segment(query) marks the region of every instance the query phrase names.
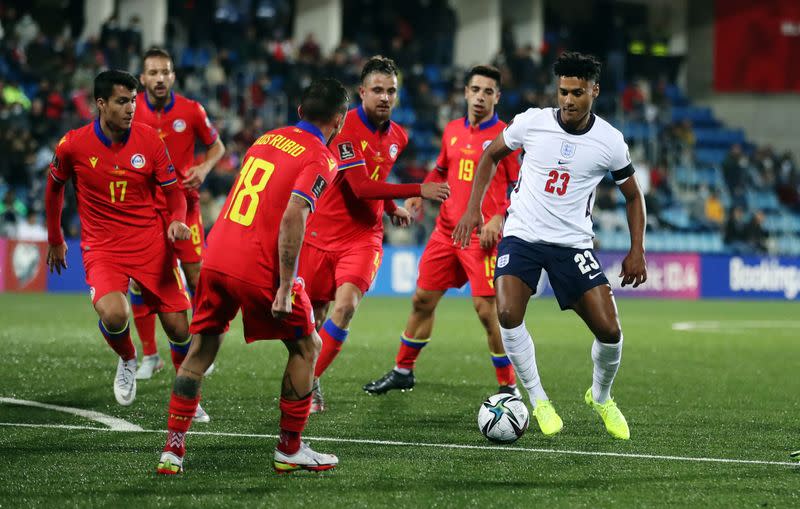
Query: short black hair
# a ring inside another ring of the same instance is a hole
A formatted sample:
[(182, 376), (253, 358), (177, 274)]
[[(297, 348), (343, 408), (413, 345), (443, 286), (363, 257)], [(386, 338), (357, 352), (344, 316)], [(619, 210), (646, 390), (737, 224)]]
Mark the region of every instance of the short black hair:
[(141, 64), (142, 62), (142, 70), (144, 70), (144, 64), (147, 59), (155, 57), (168, 59), (172, 63), (174, 68), (174, 62), (172, 58), (170, 53), (166, 50), (162, 48), (156, 47), (152, 47), (143, 54)]
[(599, 82), (601, 70), (601, 64), (599, 60), (592, 55), (575, 52), (564, 52), (558, 58), (554, 64), (553, 69), (554, 75), (558, 77), (575, 77), (589, 81)]
[(349, 101), (349, 95), (346, 89), (338, 80), (330, 78), (324, 78), (313, 81), (308, 87), (303, 90), (300, 107), (302, 112), (303, 119), (309, 121), (328, 122), (337, 114), (342, 114), (346, 113)]
[(360, 78), (362, 84), (369, 74), (378, 73), (397, 76), (399, 72), (397, 66), (394, 61), (390, 58), (377, 55), (370, 58), (363, 67)]
[(472, 77), (478, 75), (486, 77), (495, 80), (498, 90), (501, 86), (501, 73), (499, 69), (490, 65), (476, 65), (468, 71), (465, 77), (465, 86), (468, 86)]
[(136, 78), (128, 72), (120, 70), (106, 70), (97, 75), (94, 81), (94, 96), (95, 100), (100, 99), (108, 100), (112, 94), (115, 85), (120, 85), (125, 87), (129, 90), (137, 91), (138, 82)]

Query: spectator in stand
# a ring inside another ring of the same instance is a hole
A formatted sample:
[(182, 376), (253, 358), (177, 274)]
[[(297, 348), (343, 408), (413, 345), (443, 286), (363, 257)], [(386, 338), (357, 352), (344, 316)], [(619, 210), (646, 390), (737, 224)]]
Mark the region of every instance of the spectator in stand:
[(734, 202), (738, 204), (743, 204), (746, 181), (749, 167), (749, 160), (743, 152), (740, 144), (732, 145), (728, 154), (722, 164), (723, 176)]
[(765, 216), (764, 212), (759, 210), (752, 214), (750, 221), (746, 224), (744, 236), (750, 251), (756, 254), (767, 254), (767, 242), (768, 234), (763, 226), (765, 220)]
[(17, 222), (27, 215), (27, 208), (23, 202), (17, 198), (15, 190), (11, 187), (6, 193), (0, 205), (0, 215), (2, 218), (2, 222), (8, 225), (12, 225), (12, 229), (16, 229)]
[(715, 189), (710, 191), (705, 200), (704, 209), (704, 221), (717, 230), (721, 230), (725, 221), (725, 209), (720, 198), (718, 190)]
[(743, 207), (739, 205), (735, 205), (728, 215), (728, 219), (725, 227), (724, 238), (724, 242), (733, 254), (744, 254), (750, 251), (748, 244), (749, 238), (746, 231), (747, 224), (745, 212)]

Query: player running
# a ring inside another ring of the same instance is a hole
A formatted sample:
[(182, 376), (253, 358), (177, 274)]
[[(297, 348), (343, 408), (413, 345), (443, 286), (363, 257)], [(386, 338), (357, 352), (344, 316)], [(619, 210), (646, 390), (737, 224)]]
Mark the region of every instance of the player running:
[(274, 454), (274, 468), (280, 473), (301, 469), (319, 471), (335, 467), (339, 461), (335, 455), (317, 453), (301, 441), (300, 435), (306, 424), (310, 410), (314, 365), (322, 344), (315, 329), (313, 311), (301, 279), (295, 279), (295, 271), (308, 215), (313, 212), (323, 191), (336, 174), (336, 163), (327, 146), (343, 125), (348, 103), (347, 92), (337, 80), (323, 79), (313, 83), (303, 92), (299, 113), (302, 119), (297, 125), (274, 130), (261, 136), (245, 154), (242, 170), (209, 237), (209, 246), (201, 271), (196, 298), (196, 312), (192, 322), (193, 345), (178, 372), (169, 405), (168, 436), (157, 470), (160, 474), (175, 474), (182, 471), (185, 448), (184, 439), (198, 405), (203, 374), (215, 359), (222, 337), (241, 308), (245, 339), (248, 343), (263, 339), (282, 339), (289, 353), (280, 396), (280, 439)]
[[(141, 289), (143, 303), (152, 313), (156, 311), (171, 342), (188, 345), (190, 340), (186, 310), (191, 306), (179, 276), (177, 263), (171, 242), (189, 239), (191, 230), (185, 225), (186, 199), (178, 185), (175, 170), (156, 131), (144, 124), (132, 121), (135, 108), (136, 79), (126, 72), (113, 70), (100, 73), (94, 80), (94, 95), (99, 114), (95, 122), (65, 134), (57, 146), (46, 187), (46, 207), (49, 244), (47, 262), (51, 272), (66, 269), (66, 246), (60, 226), (65, 182), (72, 178), (78, 198), (78, 213), (81, 225), (81, 251), (92, 302), (100, 319), (99, 327), (108, 344), (120, 356), (114, 383), (114, 394), (119, 405), (129, 406), (136, 397), (136, 351), (131, 340), (128, 321), (129, 309), (126, 295), (129, 279), (135, 280)], [(169, 212), (165, 223), (155, 209), (153, 197), (157, 187), (161, 188)]]
[[(500, 163), (482, 207), (482, 216), (485, 223), (480, 235), (473, 235), (471, 247), (463, 250), (453, 244), (451, 237), (453, 229), (466, 208), (472, 186), (475, 168), (485, 147), (502, 131), (506, 124), (498, 119), (494, 109), (500, 98), (501, 73), (497, 68), (480, 65), (472, 68), (466, 75), (464, 93), (467, 104), (467, 116), (450, 122), (445, 129), (436, 168), (426, 178), (426, 182), (448, 182), (453, 194), (441, 206), (436, 225), (420, 260), (417, 287), (412, 298), (412, 310), (400, 340), (395, 367), (381, 378), (365, 385), (363, 389), (370, 394), (383, 394), (392, 389), (409, 390), (415, 386), (414, 368), (417, 357), (428, 342), (433, 328), (435, 308), (447, 289), (461, 287), (469, 280), (474, 308), (487, 334), (489, 348), (499, 387), (498, 392), (518, 394), (513, 368), (503, 349), (495, 305), (494, 274), (497, 249), (508, 205), (508, 190), (517, 180), (519, 165), (517, 154), (508, 155)], [(423, 205), (420, 198), (406, 200), (406, 207), (418, 210)]]
[[(382, 259), (383, 224), (382, 217), (384, 210), (391, 216), (394, 223), (407, 226), (412, 218), (405, 208), (396, 206), (391, 199), (417, 197), (443, 201), (449, 196), (450, 190), (448, 183), (427, 182), (422, 184), (392, 184), (385, 182), (394, 163), (408, 143), (406, 131), (390, 119), (398, 91), (397, 68), (391, 59), (377, 56), (370, 58), (362, 70), (359, 91), (362, 104), (348, 113), (345, 128), (332, 143), (331, 148), (338, 161), (339, 175), (309, 222), (299, 262), (299, 275), (305, 278), (323, 345), (315, 370), (314, 401), (311, 412), (324, 411), (324, 403), (318, 380), (339, 352), (349, 333), (348, 328), (358, 305), (374, 279)], [(334, 303), (331, 317), (325, 320), (330, 301)]]
[[(196, 289), (204, 247), (204, 231), (200, 211), (198, 190), (211, 170), (224, 154), (225, 148), (202, 105), (173, 91), (175, 77), (173, 61), (169, 53), (161, 48), (154, 48), (147, 51), (142, 58), (142, 72), (139, 78), (145, 92), (139, 97), (139, 107), (135, 113), (135, 121), (144, 123), (155, 129), (165, 144), (178, 176), (178, 186), (185, 193), (187, 204), (186, 222), (191, 232), (190, 239), (176, 242), (174, 248), (186, 278), (187, 287), (193, 296)], [(148, 379), (165, 365), (158, 354), (155, 336), (155, 316), (144, 306), (137, 286), (134, 281), (131, 285), (131, 301), (135, 326), (142, 344), (143, 358), (136, 375), (137, 379)], [(188, 349), (188, 345), (178, 345), (171, 342), (170, 347), (173, 364), (177, 370)], [(195, 155), (195, 142), (199, 139), (207, 149), (205, 161), (193, 166)], [(166, 215), (167, 211), (163, 193), (156, 194), (156, 205), (160, 214)], [(197, 416), (195, 420), (207, 420), (207, 417)]]
[(591, 351), (593, 363), (593, 383), (584, 396), (585, 402), (599, 414), (608, 432), (615, 438), (629, 439), (630, 433), (626, 420), (610, 395), (612, 383), (620, 364), (623, 338), (613, 293), (593, 250), (593, 232), (591, 214), (597, 185), (609, 171), (625, 197), (632, 246), (622, 263), (622, 285), (632, 284), (637, 287), (648, 279), (644, 251), (645, 206), (622, 134), (605, 121), (591, 112), (592, 103), (599, 93), (600, 63), (592, 56), (566, 52), (554, 64), (554, 73), (558, 80), (558, 108), (532, 108), (516, 116), (512, 123), (491, 143), (480, 160), (467, 210), (452, 234), (454, 241), (466, 247), (475, 228), (480, 232), (483, 224), (480, 206), (498, 162), (515, 150), (523, 148), (525, 154), (518, 184), (512, 194), (508, 217), (499, 247), (495, 275), (498, 314), (505, 350), (528, 393), (540, 428), (545, 435), (557, 434), (564, 426), (542, 386), (536, 365), (534, 344), (523, 320), (527, 304), (537, 285), (541, 271), (546, 269), (561, 310), (572, 308), (585, 322), (595, 337)]

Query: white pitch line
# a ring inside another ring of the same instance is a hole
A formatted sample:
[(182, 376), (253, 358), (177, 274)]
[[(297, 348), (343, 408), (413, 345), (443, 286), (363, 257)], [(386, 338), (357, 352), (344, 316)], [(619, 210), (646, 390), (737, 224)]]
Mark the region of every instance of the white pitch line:
[[(779, 466), (797, 467), (799, 463), (791, 462), (703, 457), (691, 457), (664, 455), (651, 455), (647, 454), (565, 450), (538, 448), (531, 448), (508, 446), (485, 446), (460, 444), (424, 443), (362, 439), (337, 438), (333, 437), (316, 437), (304, 436), (304, 440), (311, 441), (364, 444), (385, 446), (418, 447), (472, 450), (484, 450), (510, 452), (527, 452), (551, 454), (590, 456), (694, 462)], [(17, 423), (6, 423), (0, 422), (0, 426), (17, 427), (70, 429), (106, 432), (133, 432), (166, 434), (167, 430), (119, 430), (87, 426)], [(189, 431), (190, 435), (239, 437), (252, 438), (265, 438), (276, 439), (278, 435), (266, 434), (218, 432)]]
[(77, 408), (42, 403), (34, 401), (12, 398), (0, 397), (0, 403), (47, 409), (75, 415), (107, 425), (111, 429), (117, 431), (142, 431), (141, 427), (127, 421), (109, 415), (94, 411)]

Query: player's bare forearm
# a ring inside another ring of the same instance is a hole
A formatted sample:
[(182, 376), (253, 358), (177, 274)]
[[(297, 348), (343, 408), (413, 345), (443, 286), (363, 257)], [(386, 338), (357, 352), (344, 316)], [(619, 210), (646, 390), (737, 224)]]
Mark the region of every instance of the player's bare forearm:
[(206, 170), (205, 174), (207, 175), (221, 159), (224, 155), (226, 150), (224, 144), (218, 136), (214, 143), (209, 147), (206, 155), (206, 159), (205, 163), (207, 172)]
[(644, 241), (646, 221), (646, 209), (644, 197), (634, 175), (619, 186), (626, 200), (626, 214), (631, 240), (631, 250), (644, 252)]
[(646, 217), (644, 198), (635, 178), (629, 178), (619, 186), (626, 200), (626, 211), (631, 240), (631, 249), (623, 260), (620, 275), (622, 279), (621, 286), (632, 284), (634, 289), (647, 281), (647, 269), (645, 257), (644, 237), (645, 233)]
[(290, 288), (294, 280), (297, 264), (297, 260), (303, 240), (306, 222), (310, 209), (309, 202), (293, 194), (290, 199), (281, 221), (278, 240), (280, 284), (282, 288)]
[(453, 243), (464, 248), (469, 245), (471, 234), (475, 229), (480, 236), (482, 229), (482, 220), (481, 207), (484, 196), (496, 171), (498, 162), (512, 152), (505, 144), (502, 134), (499, 134), (484, 151), (476, 169), (469, 200), (465, 211), (455, 228), (452, 235)]
[(491, 143), (484, 151), (480, 159), (476, 169), (470, 197), (467, 208), (474, 210), (480, 210), (483, 199), (497, 168), (497, 164), (512, 151), (506, 146), (501, 133)]

